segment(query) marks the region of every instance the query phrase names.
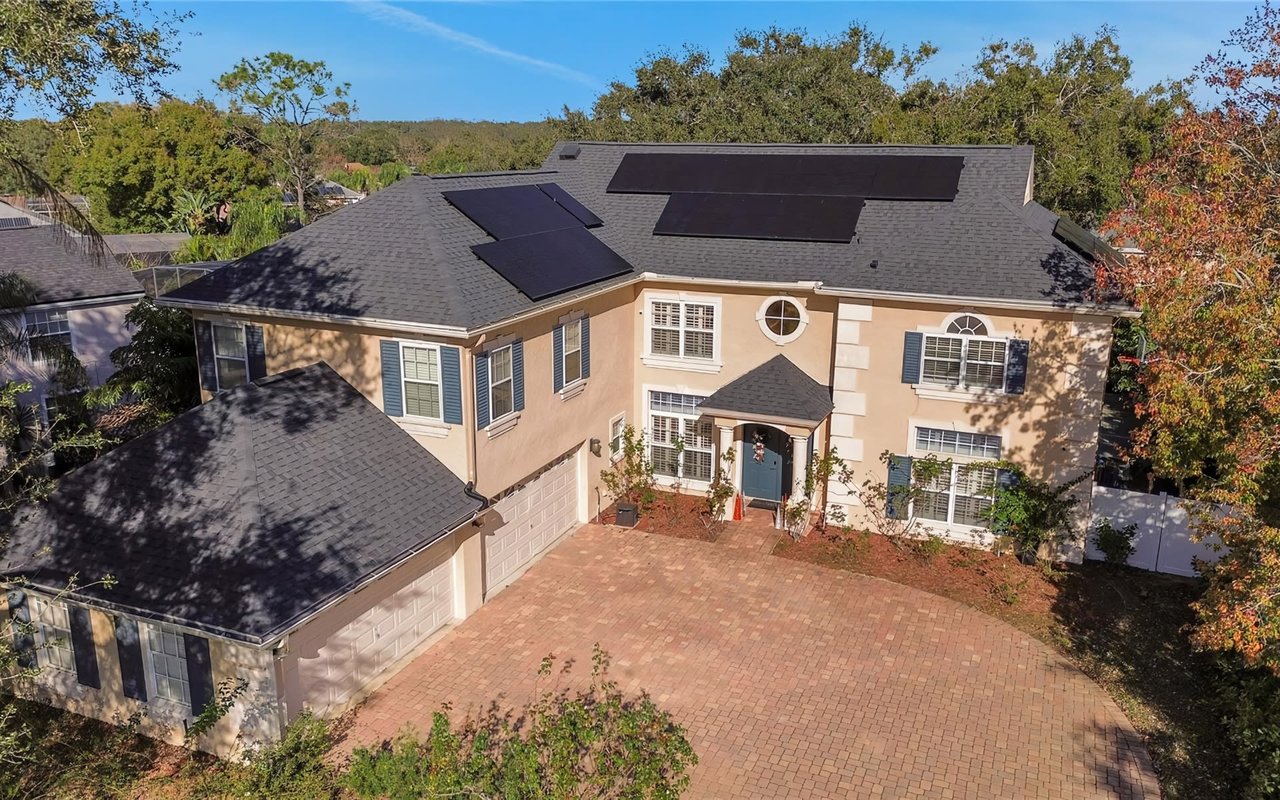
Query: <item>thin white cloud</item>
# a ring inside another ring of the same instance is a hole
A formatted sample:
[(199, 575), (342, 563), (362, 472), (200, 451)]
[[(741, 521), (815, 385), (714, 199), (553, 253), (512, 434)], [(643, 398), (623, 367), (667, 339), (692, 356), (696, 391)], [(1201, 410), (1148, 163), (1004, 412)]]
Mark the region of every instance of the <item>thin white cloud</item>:
[(398, 28), (451, 42), (484, 54), (539, 70), (572, 81), (596, 88), (601, 86), (600, 82), (586, 74), (563, 65), (510, 51), (482, 39), (437, 23), (419, 14), (376, 0), (349, 0), (349, 6), (376, 21)]

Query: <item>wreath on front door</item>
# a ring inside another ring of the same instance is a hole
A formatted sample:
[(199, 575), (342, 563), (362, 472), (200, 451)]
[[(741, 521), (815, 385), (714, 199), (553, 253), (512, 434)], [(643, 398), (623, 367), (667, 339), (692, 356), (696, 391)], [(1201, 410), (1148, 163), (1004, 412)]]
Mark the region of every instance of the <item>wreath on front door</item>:
[(763, 463), (765, 456), (766, 449), (765, 445), (766, 441), (766, 437), (758, 430), (753, 432), (753, 457), (756, 462)]

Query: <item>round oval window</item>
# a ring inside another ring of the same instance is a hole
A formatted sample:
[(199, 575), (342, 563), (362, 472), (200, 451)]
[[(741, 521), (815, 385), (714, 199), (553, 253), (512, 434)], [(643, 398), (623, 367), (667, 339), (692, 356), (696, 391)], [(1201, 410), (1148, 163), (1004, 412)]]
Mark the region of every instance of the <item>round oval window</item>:
[(786, 300), (777, 300), (770, 304), (766, 311), (765, 318), (766, 325), (773, 334), (779, 336), (789, 336), (795, 333), (801, 322), (800, 312), (794, 303)]

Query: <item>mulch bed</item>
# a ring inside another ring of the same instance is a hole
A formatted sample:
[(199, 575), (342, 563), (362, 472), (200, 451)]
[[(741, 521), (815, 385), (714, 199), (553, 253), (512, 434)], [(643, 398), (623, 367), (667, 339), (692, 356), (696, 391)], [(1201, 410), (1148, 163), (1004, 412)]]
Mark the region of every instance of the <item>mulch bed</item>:
[[(633, 530), (679, 538), (715, 542), (724, 528), (724, 522), (712, 520), (707, 512), (707, 499), (701, 495), (686, 495), (669, 492), (657, 492), (657, 499), (649, 510), (642, 512), (638, 523)], [(601, 523), (611, 525), (616, 524), (616, 502), (601, 512)]]

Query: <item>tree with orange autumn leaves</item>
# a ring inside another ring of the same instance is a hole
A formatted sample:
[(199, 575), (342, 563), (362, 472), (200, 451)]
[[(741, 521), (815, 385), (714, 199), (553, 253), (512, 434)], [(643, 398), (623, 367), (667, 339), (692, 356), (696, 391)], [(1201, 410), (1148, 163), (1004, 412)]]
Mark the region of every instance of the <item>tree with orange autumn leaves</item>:
[(1124, 296), (1139, 308), (1150, 349), (1139, 371), (1143, 390), (1136, 409), (1141, 423), (1132, 441), (1135, 452), (1151, 460), (1157, 472), (1186, 484), (1188, 495), (1216, 505), (1216, 512), (1206, 511), (1196, 523), (1201, 536), (1217, 535), (1229, 549), (1216, 566), (1204, 568), (1208, 589), (1196, 605), (1199, 621), (1192, 638), (1204, 649), (1239, 653), (1247, 664), (1265, 666), (1280, 676), (1280, 12), (1268, 5), (1257, 10), (1199, 69), (1201, 79), (1223, 98), (1218, 107), (1202, 112), (1188, 105), (1171, 126), (1165, 153), (1135, 171), (1127, 195), (1127, 206), (1111, 216), (1108, 227), (1121, 240), (1142, 252), (1100, 270), (1101, 289)]

